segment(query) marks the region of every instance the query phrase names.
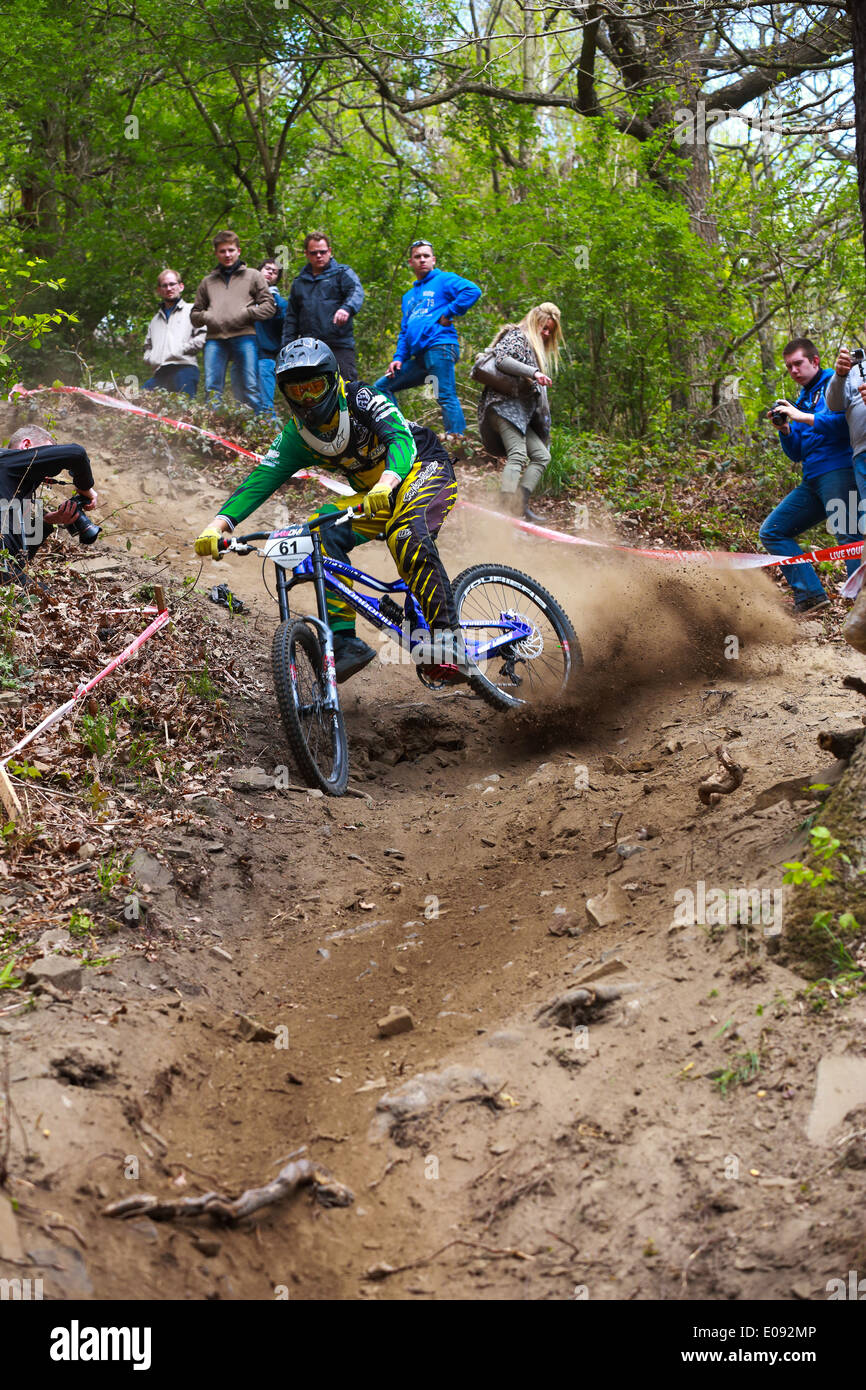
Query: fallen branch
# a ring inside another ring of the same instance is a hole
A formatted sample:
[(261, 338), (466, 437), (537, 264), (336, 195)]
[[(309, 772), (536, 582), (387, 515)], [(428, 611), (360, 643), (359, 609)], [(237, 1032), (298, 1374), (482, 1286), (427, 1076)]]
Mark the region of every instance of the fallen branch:
[(363, 1277), (371, 1281), (379, 1281), (396, 1274), (416, 1269), (430, 1263), (453, 1246), (465, 1246), (496, 1258), (513, 1258), (525, 1261), (533, 1261), (535, 1257), (517, 1248), (509, 1247), (491, 1247), (483, 1243), (459, 1238), (449, 1242), (427, 1256), (400, 1266), (393, 1267), (384, 1262), (369, 1268)]
[(701, 782), (698, 788), (698, 795), (702, 804), (709, 807), (717, 804), (721, 795), (729, 794), (740, 787), (744, 779), (745, 769), (733, 759), (726, 745), (720, 744), (716, 750), (716, 755), (722, 770)]
[(557, 1023), (565, 1027), (572, 1027), (576, 1024), (585, 1024), (602, 1012), (606, 1005), (620, 998), (620, 990), (615, 986), (597, 985), (569, 990), (536, 1011), (535, 1018), (541, 1020), (543, 1026)]
[(618, 844), (618, 827), (624, 813), (621, 811), (615, 814), (612, 828), (613, 836), (609, 843), (592, 851), (592, 858), (602, 858), (612, 849), (616, 848)]
[(354, 1195), (348, 1188), (336, 1181), (328, 1171), (315, 1165), (308, 1159), (299, 1159), (287, 1164), (273, 1180), (261, 1187), (249, 1189), (233, 1200), (214, 1191), (201, 1196), (169, 1200), (146, 1194), (124, 1199), (105, 1208), (103, 1215), (125, 1219), (143, 1214), (156, 1221), (209, 1214), (228, 1224), (235, 1224), (265, 1206), (292, 1195), (299, 1187), (310, 1184), (314, 1186), (316, 1199), (325, 1206), (348, 1206), (354, 1201)]

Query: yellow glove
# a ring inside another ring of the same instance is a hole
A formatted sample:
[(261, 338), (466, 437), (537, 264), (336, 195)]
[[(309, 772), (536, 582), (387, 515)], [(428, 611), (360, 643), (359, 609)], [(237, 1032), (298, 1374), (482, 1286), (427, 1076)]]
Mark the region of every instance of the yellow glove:
[(391, 499), (393, 484), (378, 480), (363, 497), (362, 509), (365, 518), (371, 518), (381, 512), (390, 510)]
[(203, 557), (209, 557), (218, 561), (221, 557), (218, 546), (222, 534), (215, 526), (208, 526), (196, 540), (194, 546), (196, 554)]

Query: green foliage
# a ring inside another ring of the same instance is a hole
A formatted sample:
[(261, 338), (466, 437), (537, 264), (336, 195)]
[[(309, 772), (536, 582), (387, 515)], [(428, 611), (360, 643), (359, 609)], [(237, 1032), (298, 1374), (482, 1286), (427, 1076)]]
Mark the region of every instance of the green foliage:
[(68, 929), (72, 937), (81, 939), (93, 936), (97, 929), (97, 925), (86, 911), (74, 909), (70, 917)]
[(729, 1066), (719, 1072), (713, 1074), (711, 1078), (722, 1097), (726, 1097), (729, 1091), (740, 1085), (748, 1083), (756, 1077), (760, 1069), (760, 1058), (758, 1053), (754, 1051), (748, 1051), (737, 1056)]
[(33, 256), (23, 261), (20, 249), (11, 242), (7, 229), (5, 233), (0, 229), (0, 388), (7, 389), (17, 378), (26, 354), (40, 348), (43, 337), (60, 324), (76, 322), (75, 316), (61, 309), (42, 307), (46, 299), (56, 298), (63, 291), (64, 279), (42, 278), (45, 258)]
[(14, 962), (10, 959), (0, 970), (0, 989), (16, 989), (23, 983), (23, 979), (15, 976), (14, 969)]
[(118, 735), (118, 722), (130, 710), (132, 702), (129, 696), (122, 696), (113, 702), (107, 714), (100, 713), (96, 715), (84, 714), (81, 718), (82, 740), (91, 753), (99, 757), (105, 756), (116, 743)]
[(97, 867), (97, 879), (101, 896), (105, 899), (109, 897), (117, 885), (125, 881), (128, 875), (131, 855), (113, 852), (108, 858), (100, 862)]
[(211, 703), (216, 702), (221, 696), (220, 690), (213, 680), (208, 667), (207, 660), (201, 671), (186, 677), (184, 683), (184, 688), (186, 692), (198, 698)]
[[(619, 89), (615, 62), (600, 55), (594, 114), (507, 101), (555, 78), (555, 100), (578, 104), (584, 35), (569, 8), (469, 7), (439, 0), (418, 13), (392, 3), (324, 6), (314, 13), (287, 0), (198, 0), (194, 3), (7, 0), (0, 38), (0, 139), (7, 232), (0, 254), (11, 275), (0, 297), (0, 366), (44, 378), (142, 377), (144, 328), (157, 306), (153, 283), (165, 264), (179, 270), (189, 298), (214, 261), (209, 237), (221, 225), (237, 229), (249, 264), (283, 249), (290, 277), (301, 267), (303, 234), (324, 224), (337, 255), (360, 273), (368, 298), (356, 324), (362, 375), (372, 380), (393, 355), (402, 293), (411, 283), (404, 254), (416, 235), (433, 239), (441, 265), (478, 281), (485, 295), (460, 326), (465, 362), (500, 326), (546, 298), (561, 306), (568, 348), (552, 392), (553, 419), (563, 429), (630, 439), (670, 435), (682, 415), (697, 416), (723, 384), (738, 387), (750, 425), (770, 393), (786, 390), (777, 350), (798, 324), (815, 324), (826, 349), (845, 338), (860, 316), (856, 176), (853, 167), (825, 156), (823, 140), (803, 136), (771, 151), (721, 136), (710, 148), (709, 201), (693, 186), (694, 152), (673, 143), (672, 112), (699, 88), (665, 24), (635, 23), (643, 76)], [(556, 451), (549, 485), (556, 491), (571, 484), (571, 447), (566, 437)], [(714, 514), (701, 514), (708, 543), (724, 536), (724, 504)], [(496, 92), (468, 91), (437, 105), (439, 95), (468, 77)], [(752, 35), (744, 12), (741, 40), (772, 44), (775, 24)], [(797, 5), (778, 17), (782, 35), (800, 33)], [(794, 83), (775, 75), (777, 93), (786, 101)], [(625, 7), (617, 22), (628, 27), (635, 7)], [(240, 417), (227, 405), (224, 428)], [(601, 6), (602, 43), (610, 17)]]

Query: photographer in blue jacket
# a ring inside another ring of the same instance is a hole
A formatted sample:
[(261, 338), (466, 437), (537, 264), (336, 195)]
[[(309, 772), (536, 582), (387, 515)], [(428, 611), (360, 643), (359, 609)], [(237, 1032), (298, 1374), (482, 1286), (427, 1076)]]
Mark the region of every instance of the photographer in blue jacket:
[(480, 298), (481, 290), (476, 284), (455, 274), (436, 269), (436, 258), (430, 243), (419, 239), (410, 246), (409, 264), (417, 283), (402, 297), (402, 322), (395, 355), (386, 372), (375, 384), (375, 389), (394, 401), (397, 392), (423, 385), (432, 380), (442, 413), (446, 444), (454, 451), (464, 444), (465, 417), (456, 392), (455, 366), (459, 356), (459, 341), (452, 321), (463, 316)]
[[(787, 371), (800, 390), (795, 404), (778, 400), (768, 415), (779, 432), (779, 443), (789, 459), (802, 465), (802, 481), (774, 509), (760, 527), (759, 538), (768, 554), (787, 556), (804, 554), (795, 538), (824, 520), (837, 546), (862, 539), (848, 530), (850, 516), (857, 517), (857, 492), (848, 427), (844, 415), (831, 413), (824, 398), (827, 386), (834, 374), (831, 368), (821, 369), (817, 348), (809, 338), (795, 338), (784, 347), (783, 355)], [(826, 607), (830, 601), (812, 564), (803, 563), (783, 567), (782, 572), (793, 592), (796, 612), (807, 613)], [(860, 565), (858, 556), (845, 562), (850, 576)]]

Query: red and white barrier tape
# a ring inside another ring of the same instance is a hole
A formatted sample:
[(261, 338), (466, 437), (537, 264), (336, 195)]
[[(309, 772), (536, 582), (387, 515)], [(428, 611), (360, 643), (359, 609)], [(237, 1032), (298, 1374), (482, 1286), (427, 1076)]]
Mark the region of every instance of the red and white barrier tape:
[[(577, 536), (504, 515), (477, 504), (458, 498), (457, 506), (470, 509), (511, 524), (524, 531), (561, 543), (599, 548), (655, 559), (684, 563), (697, 562), (723, 568), (763, 568), (826, 560), (845, 560), (862, 554), (863, 542), (858, 542), (815, 550), (788, 557), (739, 552), (672, 550), (628, 547)], [(19, 384), (10, 389), (10, 400), (16, 395), (29, 396), (48, 391), (82, 395), (100, 404), (155, 420), (182, 430), (194, 432), (259, 463), (263, 456), (202, 427), (161, 415), (128, 402), (80, 387), (70, 386), (41, 387), (28, 390)], [(342, 495), (352, 495), (353, 489), (345, 483), (310, 470), (305, 470), (293, 476), (313, 479), (329, 490)]]
[(0, 766), (5, 766), (11, 758), (20, 752), (38, 737), (66, 716), (80, 700), (105, 678), (134, 655), (146, 641), (170, 621), (170, 613), (165, 609), (116, 657), (92, 679), (79, 685), (72, 697), (64, 704), (49, 715), (27, 734), (7, 753), (0, 758)]
[(474, 510), (498, 520), (509, 519), (522, 530), (564, 543), (617, 551), (621, 553), (671, 561), (696, 562), (728, 568), (758, 568), (776, 565), (788, 565), (819, 560), (845, 560), (861, 554), (864, 543), (860, 541), (839, 546), (805, 552), (801, 555), (786, 557), (739, 552), (672, 550), (627, 547), (568, 534), (514, 518), (505, 518), (499, 513), (475, 503), (459, 499), (457, 505)]

